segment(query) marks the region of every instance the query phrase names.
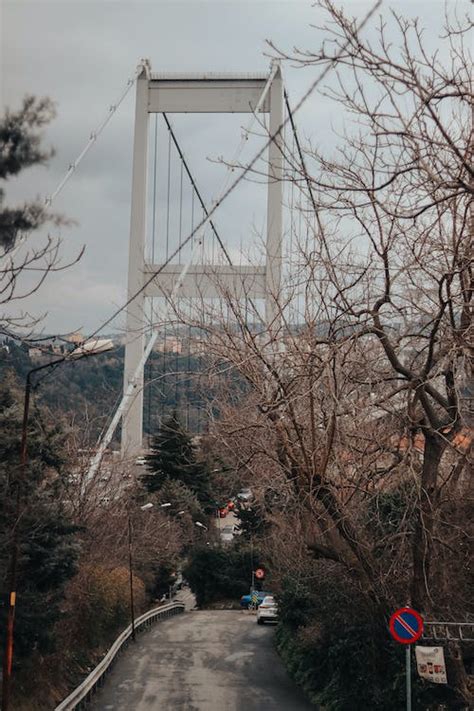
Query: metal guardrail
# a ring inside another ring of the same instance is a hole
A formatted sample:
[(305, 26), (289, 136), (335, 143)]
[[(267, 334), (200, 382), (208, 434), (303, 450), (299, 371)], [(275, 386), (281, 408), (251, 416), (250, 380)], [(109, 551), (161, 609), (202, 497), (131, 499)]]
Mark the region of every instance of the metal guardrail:
[[(116, 640), (102, 660), (80, 685), (63, 701), (56, 707), (55, 711), (71, 711), (81, 707), (89, 698), (110, 668), (118, 654), (131, 637), (132, 628), (130, 624)], [(135, 629), (137, 633), (142, 629), (150, 626), (154, 621), (170, 617), (183, 612), (185, 608), (185, 603), (175, 602), (150, 610), (139, 617), (135, 621)]]
[(435, 621), (424, 621), (423, 639), (438, 641), (455, 641), (474, 642), (474, 622), (457, 622)]

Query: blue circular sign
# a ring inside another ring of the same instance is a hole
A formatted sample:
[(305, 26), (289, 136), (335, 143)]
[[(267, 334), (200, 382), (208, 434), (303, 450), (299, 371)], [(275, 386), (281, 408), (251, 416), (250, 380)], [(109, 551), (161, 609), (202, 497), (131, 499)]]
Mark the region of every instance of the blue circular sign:
[(419, 640), (423, 632), (423, 620), (420, 614), (412, 608), (404, 607), (393, 613), (390, 619), (389, 626), (390, 631), (395, 640), (402, 644), (412, 644)]

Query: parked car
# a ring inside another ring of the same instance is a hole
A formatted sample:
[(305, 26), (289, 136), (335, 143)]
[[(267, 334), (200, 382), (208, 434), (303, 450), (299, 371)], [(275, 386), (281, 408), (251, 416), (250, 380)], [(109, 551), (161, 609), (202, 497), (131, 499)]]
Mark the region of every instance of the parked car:
[[(247, 594), (242, 596), (240, 600), (240, 606), (247, 609), (251, 606), (252, 602), (251, 598), (251, 594)], [(263, 591), (257, 591), (257, 607), (263, 602), (264, 598), (271, 595), (271, 593)]]
[(269, 595), (266, 596), (258, 607), (257, 612), (257, 623), (261, 625), (268, 621), (277, 621), (278, 617), (278, 607), (276, 602), (273, 596)]
[(238, 498), (243, 501), (248, 501), (250, 500), (254, 497), (250, 488), (243, 488), (237, 495)]

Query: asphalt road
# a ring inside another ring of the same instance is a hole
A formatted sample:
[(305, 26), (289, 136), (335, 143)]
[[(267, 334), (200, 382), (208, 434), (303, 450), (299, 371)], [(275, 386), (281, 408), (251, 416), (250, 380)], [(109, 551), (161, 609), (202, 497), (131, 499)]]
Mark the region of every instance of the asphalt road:
[(315, 711), (315, 707), (308, 703), (287, 675), (273, 645), (275, 629), (272, 625), (258, 626), (255, 617), (243, 611), (197, 611), (187, 612), (155, 625), (152, 629), (138, 636), (135, 646), (127, 649), (117, 660), (103, 687), (94, 698), (90, 708), (94, 711)]

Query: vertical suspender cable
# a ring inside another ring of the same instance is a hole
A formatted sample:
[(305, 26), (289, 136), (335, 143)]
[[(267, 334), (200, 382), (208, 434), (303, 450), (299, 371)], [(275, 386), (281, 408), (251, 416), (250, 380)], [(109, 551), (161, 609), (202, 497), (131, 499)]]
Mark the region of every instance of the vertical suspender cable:
[[(166, 406), (169, 396), (169, 392), (167, 372), (168, 363), (167, 354), (167, 349), (168, 345), (167, 340), (167, 326), (168, 312), (165, 307), (163, 353), (163, 383), (164, 397), (162, 400), (162, 411), (161, 420), (165, 419), (166, 410)], [(169, 136), (168, 145), (167, 188), (166, 226), (166, 250), (165, 257), (168, 261), (169, 253), (169, 242), (170, 220), (170, 198), (171, 176), (171, 139)]]
[[(152, 222), (151, 257), (151, 263), (155, 265), (155, 251), (156, 229), (156, 207), (157, 185), (157, 150), (158, 114), (155, 115), (154, 134), (153, 176)], [(153, 376), (153, 353), (151, 353), (148, 362), (148, 376), (149, 380), (148, 389), (148, 410), (147, 415), (148, 441), (150, 446), (153, 428), (152, 423)], [(150, 326), (153, 330), (154, 322), (154, 308), (153, 297), (151, 297), (151, 309)]]
[[(175, 379), (174, 396), (176, 407), (178, 410), (179, 400), (178, 386), (179, 380), (179, 373), (178, 371), (180, 363), (180, 344), (181, 342), (179, 336), (178, 324), (176, 321), (175, 326)], [(178, 231), (179, 247), (178, 263), (181, 264), (181, 253), (182, 231), (183, 203), (183, 165), (181, 161), (180, 166), (180, 184), (179, 207), (179, 229)], [(178, 309), (177, 310), (179, 315), (179, 296), (177, 302)]]
[(179, 222), (179, 244), (180, 250), (178, 256), (178, 263), (181, 264), (181, 256), (182, 234), (182, 229), (183, 207), (183, 165), (181, 161), (180, 178), (180, 199)]
[[(188, 329), (188, 354), (187, 369), (186, 392), (186, 428), (189, 432), (190, 426), (190, 404), (191, 382), (191, 327), (189, 324)], [(194, 209), (195, 191), (191, 181), (191, 231), (194, 231)]]
[(171, 137), (169, 137), (168, 148), (168, 163), (167, 186), (167, 210), (166, 233), (166, 261), (169, 256), (169, 242), (170, 220), (170, 194), (171, 172)]
[[(296, 174), (293, 167), (290, 194), (290, 239), (288, 264), (289, 274), (289, 281), (291, 297), (289, 303), (289, 318), (290, 328), (295, 316), (295, 312), (294, 295), (292, 291), (293, 266), (294, 250), (294, 234), (295, 230), (294, 207), (294, 198)], [(293, 133), (293, 140), (292, 155), (294, 154), (295, 146), (295, 139)]]

